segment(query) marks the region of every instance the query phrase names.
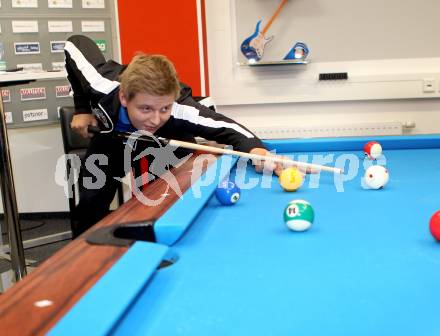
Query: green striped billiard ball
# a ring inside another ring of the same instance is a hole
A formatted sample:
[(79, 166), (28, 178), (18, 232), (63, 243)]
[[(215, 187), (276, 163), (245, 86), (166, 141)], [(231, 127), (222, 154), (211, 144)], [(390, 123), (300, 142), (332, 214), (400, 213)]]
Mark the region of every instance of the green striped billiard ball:
[(313, 222), (314, 218), (314, 211), (311, 205), (307, 201), (301, 200), (293, 200), (289, 202), (284, 211), (284, 221), (287, 226), (290, 230), (297, 231), (303, 231), (308, 230), (311, 226)]

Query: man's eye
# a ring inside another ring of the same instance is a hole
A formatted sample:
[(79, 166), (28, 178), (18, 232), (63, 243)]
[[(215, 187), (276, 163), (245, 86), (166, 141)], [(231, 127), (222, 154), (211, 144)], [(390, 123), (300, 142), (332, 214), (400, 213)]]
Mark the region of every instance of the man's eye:
[(161, 109), (161, 112), (167, 112), (168, 111), (170, 107), (168, 106), (164, 107)]

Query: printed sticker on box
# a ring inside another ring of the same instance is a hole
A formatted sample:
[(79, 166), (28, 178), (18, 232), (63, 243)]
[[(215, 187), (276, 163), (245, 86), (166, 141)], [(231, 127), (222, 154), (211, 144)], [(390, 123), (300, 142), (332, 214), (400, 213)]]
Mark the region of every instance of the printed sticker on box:
[(12, 112), (6, 112), (4, 113), (5, 115), (5, 120), (7, 124), (13, 123), (13, 119)]
[(30, 20), (15, 20), (13, 21), (12, 22), (12, 29), (13, 33), (38, 33), (38, 21)]
[(2, 99), (3, 103), (6, 103), (11, 102), (11, 93), (9, 89), (1, 89)]
[(48, 30), (50, 33), (61, 32), (73, 32), (73, 26), (72, 21), (48, 21)]
[(95, 8), (105, 8), (105, 0), (82, 0), (82, 8), (90, 9)]
[(67, 42), (63, 41), (51, 41), (50, 43), (51, 53), (63, 53), (64, 51), (65, 43)]
[(60, 86), (56, 86), (55, 88), (56, 94), (56, 98), (59, 98), (70, 97), (70, 92), (71, 90), (70, 85), (64, 85)]
[(45, 87), (41, 87), (37, 88), (24, 88), (20, 89), (20, 93), (21, 101), (37, 100), (41, 100), (46, 99), (46, 91)]
[(52, 62), (52, 70), (55, 71), (61, 71), (65, 70), (65, 63), (63, 62)]
[(23, 113), (23, 121), (27, 122), (32, 121), (43, 120), (47, 120), (48, 118), (48, 110), (46, 109), (36, 109), (32, 110), (25, 110), (21, 113)]
[(72, 0), (48, 0), (48, 8), (73, 8), (72, 4)]
[(38, 8), (38, 0), (12, 0), (12, 7), (15, 8)]
[(104, 21), (81, 21), (82, 32), (105, 32), (105, 25)]
[(28, 72), (39, 72), (43, 71), (43, 67), (42, 63), (27, 63), (23, 64), (17, 64), (17, 68), (23, 68), (23, 71)]
[(40, 54), (40, 43), (38, 42), (15, 42), (14, 45), (14, 50), (16, 55), (21, 55), (36, 54)]

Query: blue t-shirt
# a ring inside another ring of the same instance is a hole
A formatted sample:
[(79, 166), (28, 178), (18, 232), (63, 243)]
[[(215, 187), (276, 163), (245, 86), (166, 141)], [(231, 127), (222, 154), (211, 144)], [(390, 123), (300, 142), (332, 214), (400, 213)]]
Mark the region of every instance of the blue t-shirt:
[(129, 119), (127, 109), (121, 105), (120, 108), (119, 112), (118, 121), (116, 125), (115, 130), (121, 132), (134, 132), (138, 130), (131, 124), (131, 123)]

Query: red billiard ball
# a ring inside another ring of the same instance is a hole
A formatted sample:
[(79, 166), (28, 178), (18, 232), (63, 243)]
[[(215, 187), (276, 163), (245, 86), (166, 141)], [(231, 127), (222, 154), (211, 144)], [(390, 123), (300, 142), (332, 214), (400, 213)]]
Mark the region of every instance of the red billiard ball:
[(364, 147), (364, 152), (367, 157), (372, 160), (376, 159), (380, 157), (382, 153), (382, 149), (381, 145), (378, 142), (374, 141), (370, 141), (372, 142), (368, 142)]
[(440, 242), (440, 210), (439, 210), (432, 215), (429, 225), (430, 231), (432, 235), (436, 240)]

